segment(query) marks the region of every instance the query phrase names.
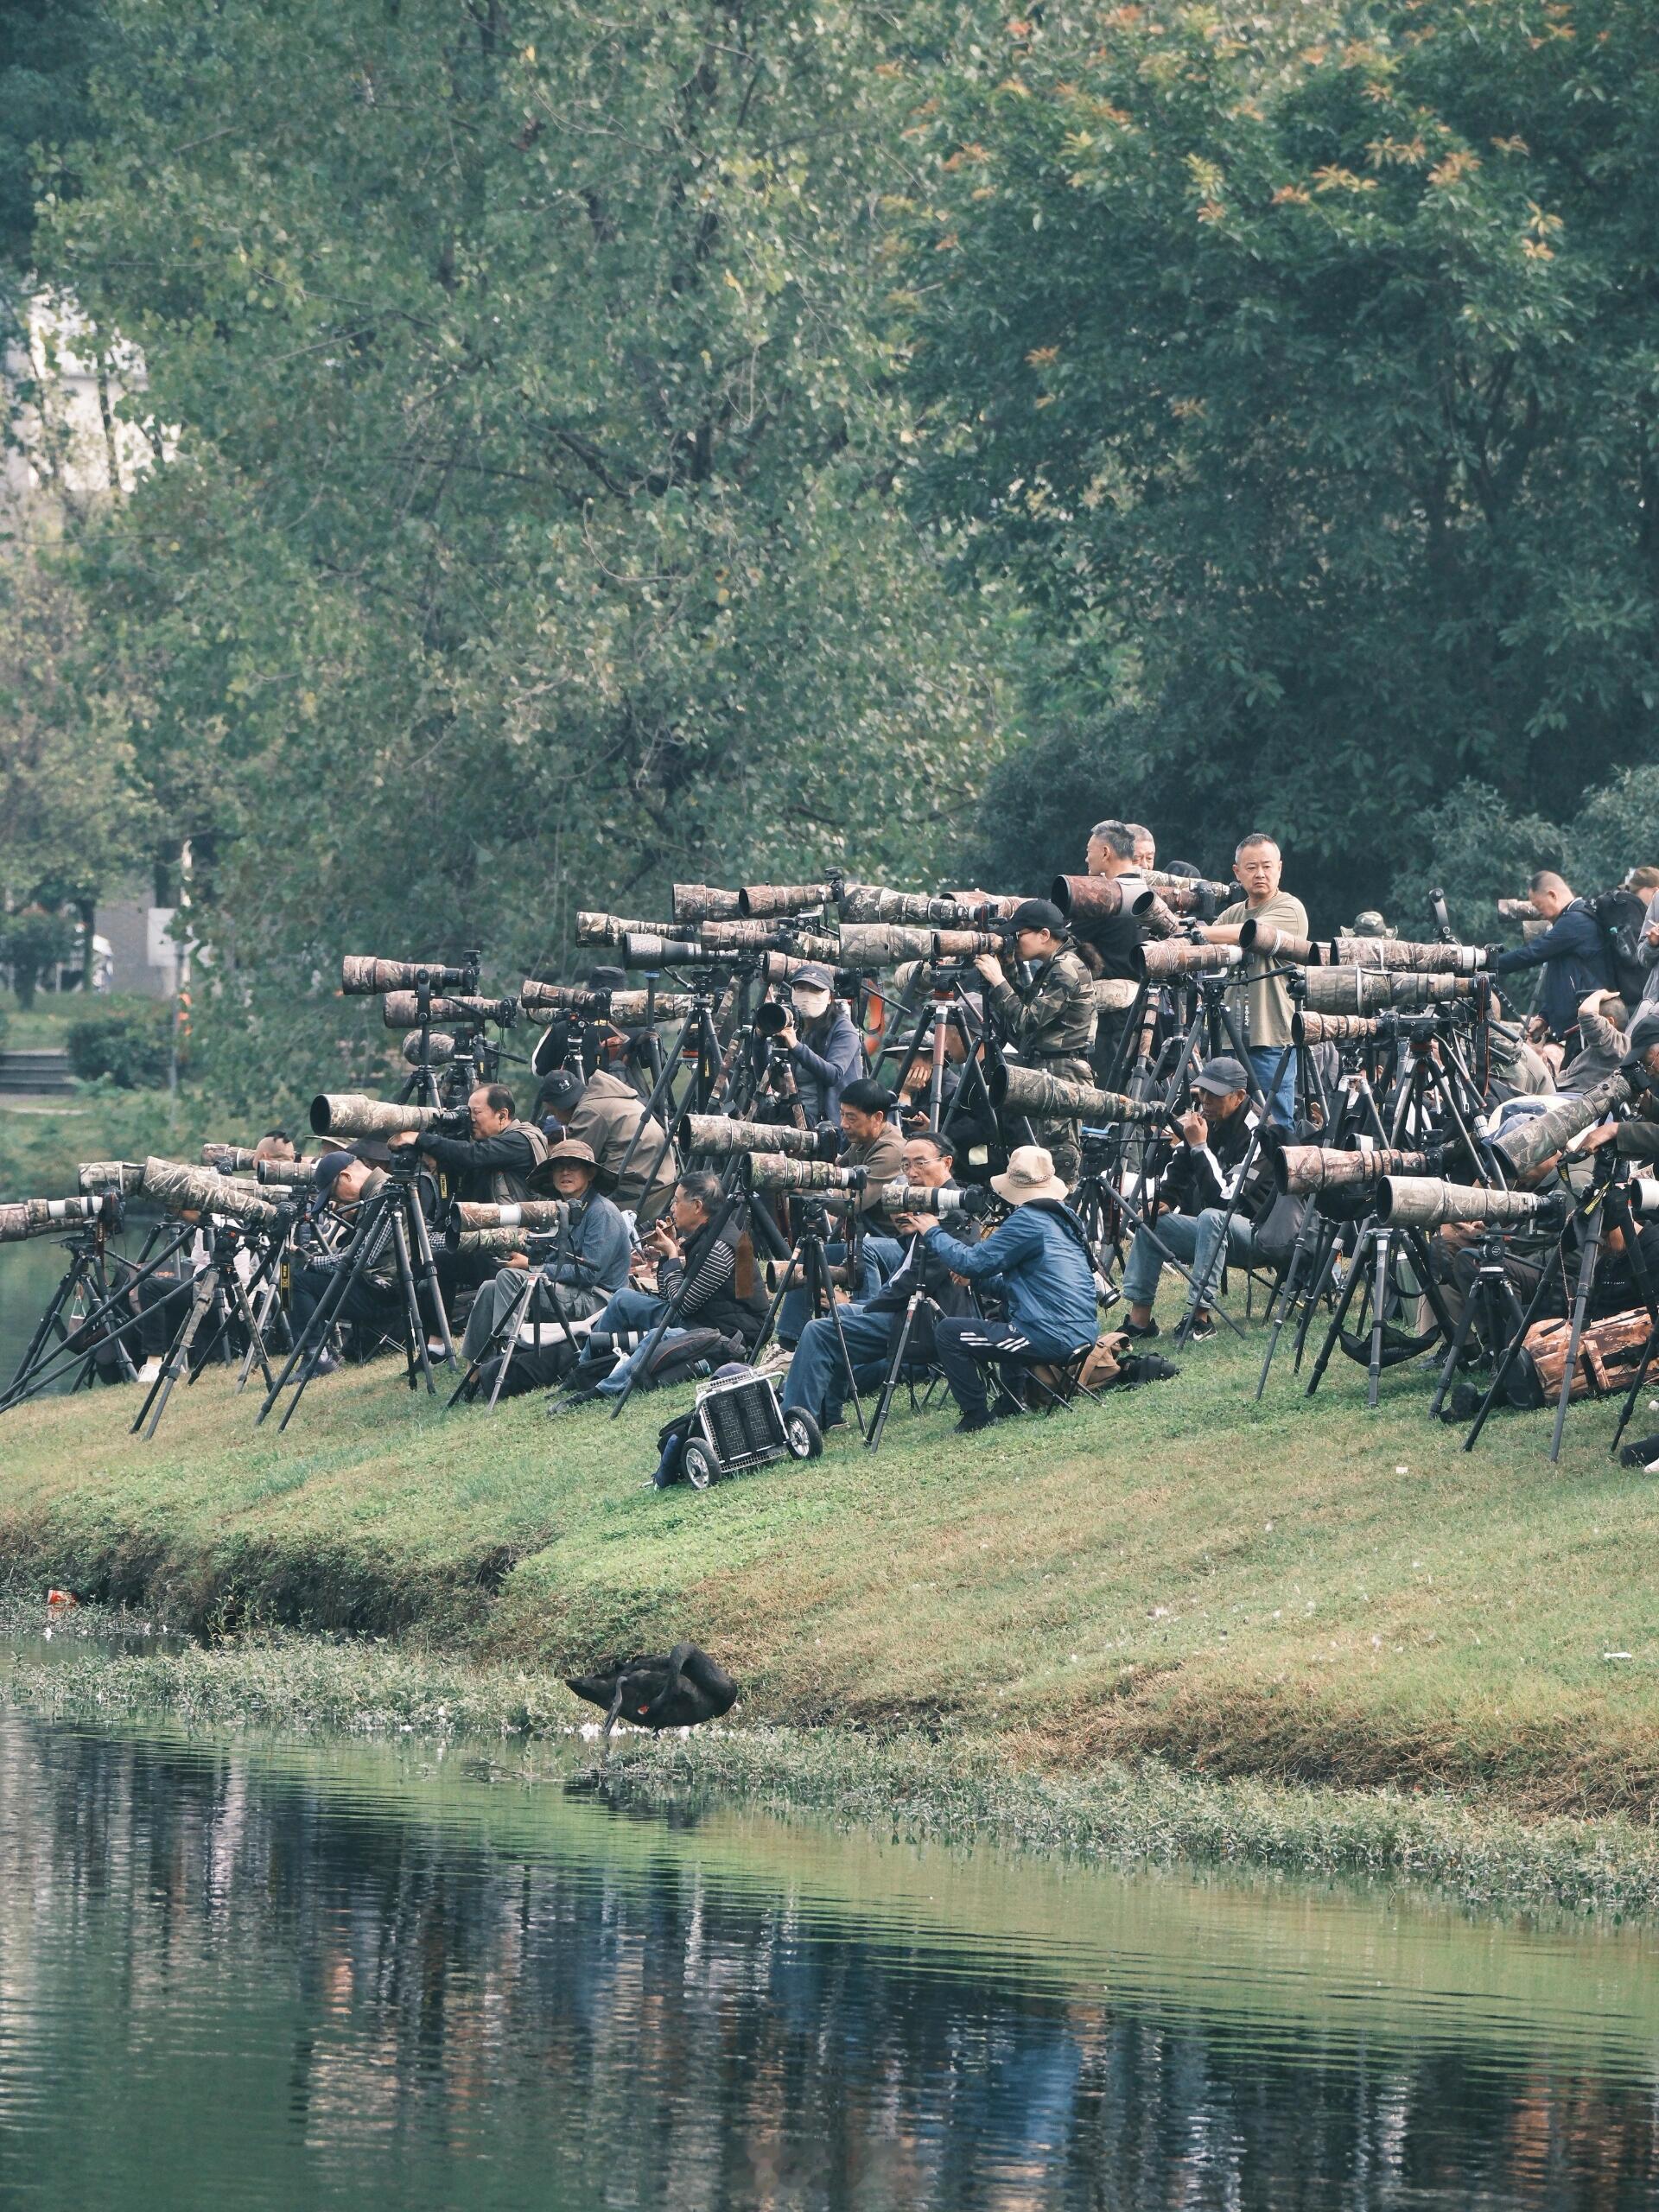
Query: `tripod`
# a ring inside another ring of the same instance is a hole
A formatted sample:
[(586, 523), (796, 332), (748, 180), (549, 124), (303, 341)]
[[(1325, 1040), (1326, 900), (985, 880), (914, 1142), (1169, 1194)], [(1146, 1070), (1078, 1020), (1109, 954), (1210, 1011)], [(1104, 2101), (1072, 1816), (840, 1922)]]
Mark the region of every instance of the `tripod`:
[(524, 1271), (509, 1311), (502, 1316), (480, 1354), (472, 1361), (448, 1401), (446, 1411), (462, 1401), (475, 1401), (483, 1374), (493, 1357), (498, 1364), (485, 1409), (493, 1411), (501, 1395), (512, 1363), (520, 1347), (520, 1329), (539, 1291), (544, 1291), (554, 1310), (550, 1324), (538, 1315), (531, 1319), (533, 1351), (540, 1351), (543, 1327), (556, 1332), (552, 1340), (575, 1345), (574, 1326), (555, 1282), (533, 1264)]
[[(153, 1439), (175, 1383), (188, 1360), (203, 1323), (213, 1316), (213, 1329), (202, 1350), (203, 1361), (222, 1337), (232, 1311), (243, 1323), (254, 1344), (258, 1344), (257, 1326), (234, 1259), (242, 1242), (239, 1229), (221, 1222), (214, 1226), (209, 1262), (194, 1278), (189, 1306), (162, 1360), (162, 1366), (129, 1432)], [(259, 1355), (268, 1382), (270, 1371), (261, 1348)]]
[[(1313, 1369), (1306, 1396), (1315, 1395), (1338, 1339), (1349, 1349), (1343, 1325), (1357, 1292), (1364, 1285), (1369, 1309), (1368, 1407), (1378, 1404), (1382, 1369), (1424, 1351), (1435, 1333), (1450, 1339), (1455, 1328), (1431, 1272), (1427, 1237), (1420, 1229), (1393, 1226), (1372, 1214), (1362, 1230), (1326, 1334)], [(1427, 1338), (1395, 1349), (1394, 1359), (1384, 1360), (1384, 1338), (1389, 1311), (1410, 1294), (1395, 1278), (1394, 1268), (1402, 1257), (1410, 1260), (1417, 1288), (1433, 1313), (1438, 1327)]]
[[(868, 1440), (868, 1433), (853, 1364), (835, 1294), (834, 1272), (825, 1252), (827, 1217), (822, 1206), (804, 1205), (799, 1208), (801, 1223), (753, 1351), (758, 1359), (773, 1332), (782, 1306), (798, 1274), (815, 1319), (824, 1313), (831, 1319), (842, 1368), (861, 1435)], [(848, 1254), (847, 1271), (851, 1281), (856, 1281), (855, 1224), (850, 1213), (844, 1248)]]
[[(115, 1319), (111, 1333), (127, 1379), (136, 1379), (137, 1372), (124, 1340), (137, 1324), (128, 1301), (139, 1283), (154, 1279), (193, 1239), (194, 1229), (186, 1224), (156, 1249), (159, 1230), (148, 1239), (140, 1264), (116, 1289), (109, 1287), (103, 1243), (96, 1226), (68, 1240), (72, 1262), (41, 1319), (17, 1371), (0, 1402), (0, 1412), (27, 1401), (64, 1378), (73, 1366), (81, 1368), (74, 1389), (89, 1380), (92, 1370), (91, 1345), (105, 1324)], [(72, 1330), (65, 1325), (64, 1310), (80, 1296), (91, 1296), (95, 1302)], [(59, 1338), (55, 1346), (47, 1344), (53, 1333)]]
[(1446, 1398), (1459, 1368), (1465, 1362), (1471, 1340), (1488, 1349), (1486, 1357), (1496, 1359), (1496, 1348), (1510, 1342), (1521, 1323), (1522, 1306), (1503, 1262), (1504, 1239), (1501, 1231), (1487, 1226), (1478, 1242), (1475, 1278), (1455, 1328), (1429, 1408), (1431, 1417), (1442, 1418)]
[[(1605, 1151), (1595, 1153), (1593, 1181), (1560, 1230), (1520, 1323), (1508, 1342), (1462, 1447), (1471, 1452), (1551, 1288), (1558, 1280), (1565, 1289), (1567, 1270), (1567, 1247), (1576, 1229), (1581, 1239), (1568, 1342), (1548, 1455), (1552, 1464), (1559, 1460), (1567, 1408), (1608, 1221), (1621, 1232), (1641, 1300), (1648, 1313), (1650, 1332), (1659, 1331), (1659, 1313), (1651, 1281), (1639, 1245), (1636, 1217), (1617, 1160)], [(1648, 1362), (1645, 1356), (1623, 1416), (1627, 1420)]]
[(444, 1349), (440, 1361), (454, 1366), (455, 1355), (417, 1185), (416, 1160), (412, 1147), (401, 1147), (409, 1154), (406, 1162), (394, 1154), (395, 1164), (380, 1189), (360, 1203), (359, 1218), (349, 1243), (338, 1257), (334, 1277), (261, 1405), (255, 1426), (261, 1425), (298, 1370), (293, 1396), (278, 1427), (284, 1431), (318, 1368), (335, 1317), (353, 1289), (391, 1247), (393, 1255), (405, 1334), (408, 1385), (416, 1390), (423, 1376), (429, 1395), (436, 1395), (416, 1278), (416, 1268), (437, 1322)]

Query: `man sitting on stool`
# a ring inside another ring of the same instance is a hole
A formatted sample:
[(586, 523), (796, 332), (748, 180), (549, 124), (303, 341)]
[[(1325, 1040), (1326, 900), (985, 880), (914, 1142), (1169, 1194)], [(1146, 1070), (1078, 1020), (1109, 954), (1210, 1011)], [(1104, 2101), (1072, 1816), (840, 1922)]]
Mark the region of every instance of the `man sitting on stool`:
[[(1146, 1339), (1160, 1334), (1152, 1308), (1166, 1252), (1192, 1268), (1187, 1326), (1191, 1339), (1201, 1342), (1217, 1333), (1211, 1310), (1223, 1264), (1222, 1236), (1244, 1159), (1261, 1117), (1249, 1103), (1246, 1071), (1236, 1058), (1222, 1054), (1207, 1061), (1192, 1084), (1192, 1107), (1177, 1123), (1183, 1142), (1158, 1186), (1161, 1211), (1152, 1225), (1138, 1229), (1123, 1274), (1122, 1292), (1128, 1306), (1124, 1333)], [(1249, 1186), (1232, 1211), (1225, 1255), (1247, 1263), (1254, 1253), (1254, 1228), (1272, 1205), (1274, 1185), (1258, 1147)]]
[(1096, 1340), (1098, 1332), (1094, 1264), (1085, 1230), (1065, 1203), (1068, 1187), (1055, 1173), (1052, 1155), (1039, 1146), (1014, 1149), (1006, 1173), (991, 1178), (991, 1186), (1015, 1211), (980, 1244), (967, 1244), (944, 1232), (934, 1217), (900, 1216), (897, 1226), (920, 1237), (927, 1255), (976, 1285), (997, 1294), (1007, 1310), (1006, 1320), (943, 1317), (935, 1325), (935, 1353), (961, 1411), (957, 1431), (970, 1433), (987, 1427), (991, 1420), (983, 1364), (1007, 1354), (1059, 1363)]
[[(860, 1390), (877, 1387), (883, 1378), (911, 1296), (920, 1282), (926, 1298), (912, 1325), (906, 1356), (925, 1367), (931, 1358), (933, 1312), (963, 1314), (969, 1306), (967, 1295), (944, 1262), (930, 1255), (918, 1236), (881, 1289), (865, 1302), (840, 1308), (842, 1332)], [(848, 1377), (833, 1316), (823, 1315), (805, 1323), (785, 1382), (783, 1408), (805, 1407), (825, 1433), (840, 1424)], [(950, 1141), (930, 1129), (907, 1137), (902, 1148), (905, 1182), (928, 1189), (946, 1187), (952, 1180), (953, 1153)]]

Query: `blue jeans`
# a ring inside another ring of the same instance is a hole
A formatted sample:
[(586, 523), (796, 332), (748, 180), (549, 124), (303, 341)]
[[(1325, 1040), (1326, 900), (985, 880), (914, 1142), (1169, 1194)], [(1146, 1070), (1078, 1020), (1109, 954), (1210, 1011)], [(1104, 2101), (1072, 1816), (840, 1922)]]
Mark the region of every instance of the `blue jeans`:
[[(793, 1286), (785, 1296), (779, 1310), (776, 1332), (779, 1342), (788, 1348), (798, 1344), (810, 1315), (810, 1303), (805, 1288)], [(861, 1249), (859, 1275), (854, 1294), (860, 1302), (867, 1300), (880, 1289), (883, 1276), (872, 1258), (868, 1241)], [(847, 1255), (844, 1245), (835, 1242), (823, 1246), (826, 1259), (832, 1266), (842, 1264)], [(798, 1286), (800, 1272), (798, 1268), (796, 1281)]]
[[(601, 1335), (631, 1332), (648, 1335), (666, 1312), (666, 1301), (650, 1293), (627, 1288), (616, 1292), (593, 1322), (594, 1331)], [(625, 1357), (594, 1386), (603, 1395), (618, 1395), (626, 1388), (644, 1348), (643, 1344)], [(670, 1344), (688, 1332), (683, 1329), (671, 1328), (664, 1332), (659, 1344)], [(581, 1380), (580, 1366), (574, 1379)]]
[[(1156, 1237), (1174, 1257), (1186, 1265), (1198, 1288), (1188, 1292), (1187, 1306), (1211, 1306), (1218, 1293), (1222, 1262), (1221, 1245), (1224, 1209), (1210, 1208), (1195, 1217), (1174, 1214), (1160, 1215), (1154, 1225)], [(1123, 1298), (1129, 1306), (1153, 1305), (1165, 1260), (1145, 1228), (1137, 1230), (1124, 1270), (1122, 1285)], [(1250, 1225), (1235, 1215), (1228, 1230), (1228, 1257), (1246, 1264), (1255, 1252), (1255, 1236)]]
[[(785, 1382), (781, 1402), (785, 1408), (805, 1408), (823, 1427), (840, 1416), (847, 1389), (847, 1376), (833, 1321), (826, 1315), (806, 1322)], [(901, 1316), (849, 1306), (840, 1309), (840, 1318), (854, 1371), (861, 1390), (879, 1385), (886, 1369), (893, 1329), (901, 1325)]]
[[(1249, 1049), (1252, 1069), (1268, 1106), (1267, 1119), (1287, 1127), (1293, 1125), (1295, 1116), (1295, 1053), (1294, 1048), (1252, 1046)], [(1281, 1057), (1285, 1063), (1276, 1087), (1271, 1089)]]

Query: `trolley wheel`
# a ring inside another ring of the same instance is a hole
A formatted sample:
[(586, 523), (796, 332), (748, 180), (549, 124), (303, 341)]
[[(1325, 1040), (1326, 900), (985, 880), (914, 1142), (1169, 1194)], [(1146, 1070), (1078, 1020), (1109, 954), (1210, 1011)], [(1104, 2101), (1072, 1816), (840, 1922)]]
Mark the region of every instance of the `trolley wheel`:
[(716, 1478), (719, 1469), (713, 1455), (706, 1445), (698, 1441), (688, 1440), (682, 1448), (681, 1469), (689, 1484), (696, 1491), (707, 1491)]
[(822, 1455), (823, 1448), (823, 1438), (816, 1420), (805, 1409), (796, 1408), (785, 1412), (783, 1417), (785, 1441), (791, 1456), (798, 1460), (813, 1459)]

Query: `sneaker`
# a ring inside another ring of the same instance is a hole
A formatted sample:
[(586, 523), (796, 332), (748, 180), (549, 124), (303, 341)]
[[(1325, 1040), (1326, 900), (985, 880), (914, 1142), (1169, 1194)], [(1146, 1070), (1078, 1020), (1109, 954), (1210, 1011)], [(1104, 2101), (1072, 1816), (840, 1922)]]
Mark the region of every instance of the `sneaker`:
[(1624, 1468), (1651, 1471), (1659, 1461), (1659, 1436), (1651, 1436), (1624, 1446), (1619, 1452), (1619, 1464)]
[(1161, 1332), (1158, 1324), (1154, 1319), (1143, 1325), (1126, 1319), (1120, 1325), (1120, 1332), (1132, 1339), (1149, 1341), (1159, 1337)]
[(792, 1360), (793, 1348), (785, 1346), (774, 1339), (757, 1361), (753, 1363), (754, 1371), (762, 1376), (787, 1372)]
[(158, 1379), (162, 1372), (162, 1358), (157, 1356), (151, 1356), (144, 1360), (137, 1371), (136, 1381), (141, 1383), (149, 1383)]
[(1211, 1340), (1218, 1334), (1217, 1325), (1212, 1319), (1195, 1316), (1182, 1324), (1185, 1340), (1188, 1344), (1203, 1343)]
[(988, 1410), (965, 1412), (955, 1425), (955, 1433), (964, 1434), (978, 1433), (993, 1426), (993, 1414)]
[(1004, 1395), (994, 1401), (989, 1409), (991, 1421), (995, 1422), (1020, 1417), (1026, 1413), (1027, 1408), (1016, 1399)]

